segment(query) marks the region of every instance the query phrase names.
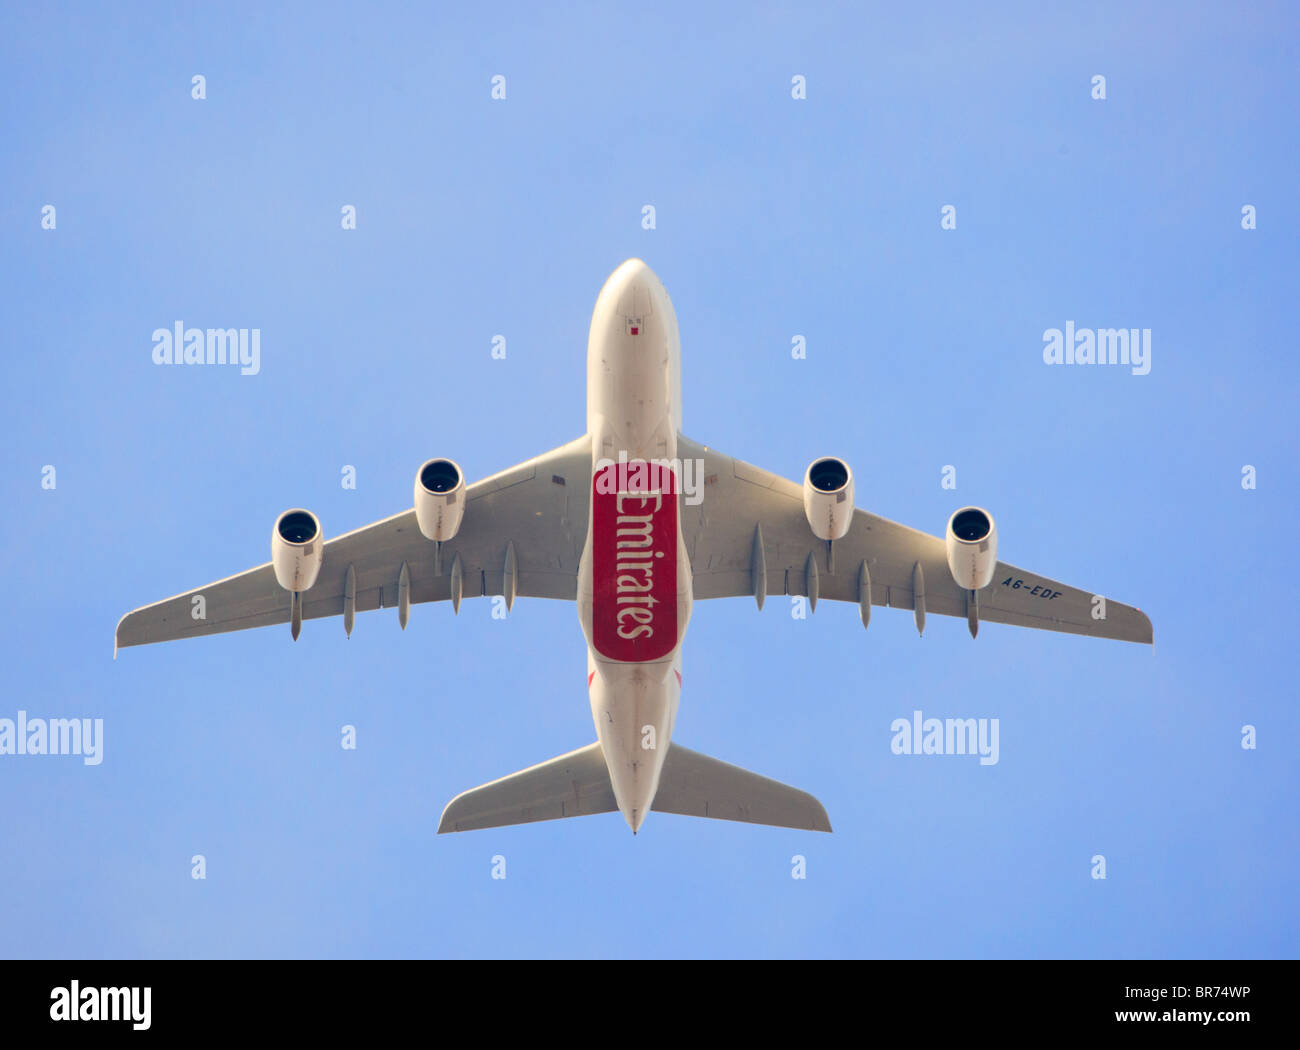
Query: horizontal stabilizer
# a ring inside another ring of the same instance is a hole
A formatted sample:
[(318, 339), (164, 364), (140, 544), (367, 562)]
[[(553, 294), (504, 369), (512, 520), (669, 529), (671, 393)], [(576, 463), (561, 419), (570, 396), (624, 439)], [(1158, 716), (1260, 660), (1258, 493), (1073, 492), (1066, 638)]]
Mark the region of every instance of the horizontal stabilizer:
[(672, 743), (651, 810), (655, 811), (807, 830), (831, 832), (831, 826), (824, 807), (814, 796), (800, 790)]
[(439, 833), (473, 830), (615, 811), (617, 807), (606, 764), (599, 743), (593, 744), (467, 791), (455, 797), (444, 810), (438, 829)]
[[(595, 743), (465, 792), (453, 799), (442, 813), (438, 833), (466, 831), (616, 811), (618, 807), (600, 745)], [(820, 802), (810, 794), (672, 743), (651, 810), (661, 812), (807, 830), (832, 831), (827, 815)]]

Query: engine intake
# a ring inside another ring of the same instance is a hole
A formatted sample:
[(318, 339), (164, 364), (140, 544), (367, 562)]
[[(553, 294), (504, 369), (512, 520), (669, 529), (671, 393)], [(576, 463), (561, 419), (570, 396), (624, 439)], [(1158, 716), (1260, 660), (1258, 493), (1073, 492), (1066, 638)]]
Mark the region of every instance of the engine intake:
[(460, 526), (465, 506), (465, 486), (462, 472), (456, 463), (448, 459), (435, 458), (427, 461), (417, 471), (414, 486), (414, 504), (418, 526), (425, 537), (433, 541), (446, 541), (454, 538)]
[(803, 488), (803, 498), (806, 517), (815, 536), (822, 540), (839, 540), (849, 532), (854, 512), (854, 484), (851, 470), (844, 461), (833, 457), (825, 457), (811, 462), (805, 476)]
[(948, 564), (954, 580), (959, 587), (968, 590), (979, 590), (989, 585), (997, 567), (997, 535), (995, 522), (988, 512), (978, 507), (971, 506), (957, 510), (950, 518), (947, 526), (945, 544)]
[(274, 524), (271, 544), (273, 568), (280, 587), (293, 592), (308, 591), (316, 582), (323, 560), (324, 541), (320, 522), (314, 514), (304, 509), (289, 509), (281, 514)]

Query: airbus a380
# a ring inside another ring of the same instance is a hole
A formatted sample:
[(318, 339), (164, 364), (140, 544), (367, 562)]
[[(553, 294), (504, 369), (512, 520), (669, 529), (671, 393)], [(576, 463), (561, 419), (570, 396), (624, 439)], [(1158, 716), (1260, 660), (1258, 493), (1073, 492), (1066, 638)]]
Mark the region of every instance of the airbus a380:
[(673, 305), (662, 283), (643, 261), (631, 258), (614, 270), (597, 297), (587, 346), (587, 433), (568, 444), (471, 485), (451, 459), (430, 458), (415, 473), (413, 508), (326, 542), (317, 516), (305, 509), (286, 510), (273, 524), (270, 563), (129, 613), (117, 625), (116, 646), (123, 647), (289, 622), (295, 640), (304, 620), (339, 615), (349, 636), (358, 611), (395, 607), (403, 629), (412, 604), (487, 596), (552, 598), (575, 602), (588, 649), (588, 689), (597, 742), (461, 794), (445, 807), (438, 830), (446, 833), (619, 810), (635, 834), (652, 811), (830, 832), (826, 810), (813, 796), (672, 742), (682, 685), (682, 644), (695, 600), (747, 595), (761, 608), (768, 594), (804, 596), (814, 612), (819, 599), (856, 603), (865, 627), (875, 605), (911, 610), (921, 631), (928, 613), (965, 617), (974, 637), (982, 620), (1150, 644), (1152, 624), (1139, 609), (1106, 600), (1098, 618), (1095, 595), (998, 561), (996, 524), (987, 510), (966, 506), (953, 513), (941, 538), (854, 509), (854, 478), (846, 462), (830, 456), (812, 461), (800, 485), (691, 441), (681, 433), (680, 343)]

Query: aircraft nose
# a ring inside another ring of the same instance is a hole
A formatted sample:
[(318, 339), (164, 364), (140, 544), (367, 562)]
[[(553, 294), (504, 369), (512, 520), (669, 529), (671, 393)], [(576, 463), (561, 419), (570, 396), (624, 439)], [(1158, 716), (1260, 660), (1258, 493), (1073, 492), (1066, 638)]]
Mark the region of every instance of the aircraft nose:
[(641, 258), (631, 258), (622, 263), (610, 276), (606, 283), (606, 291), (614, 303), (614, 314), (623, 318), (627, 324), (635, 326), (634, 320), (639, 318), (643, 324), (654, 314), (659, 282), (657, 276)]
[(628, 327), (627, 335), (637, 335), (634, 329), (648, 325), (655, 312), (655, 287), (659, 282), (650, 268), (639, 259), (630, 259), (611, 275), (610, 282), (617, 298), (616, 316), (620, 316)]
[(639, 280), (643, 280), (647, 277), (654, 277), (653, 272), (645, 262), (638, 257), (632, 257), (621, 263), (611, 275), (610, 281), (618, 281), (623, 284), (631, 283)]

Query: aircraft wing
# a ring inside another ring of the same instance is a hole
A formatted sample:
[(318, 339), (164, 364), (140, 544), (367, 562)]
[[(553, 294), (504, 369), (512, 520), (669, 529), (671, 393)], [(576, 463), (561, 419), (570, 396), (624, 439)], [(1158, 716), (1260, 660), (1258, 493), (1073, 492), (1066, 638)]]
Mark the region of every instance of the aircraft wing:
[[(578, 564), (587, 529), (591, 459), (591, 440), (586, 436), (467, 487), (467, 504), (458, 533), (439, 550), (420, 533), (413, 508), (325, 542), (321, 569), (315, 585), (303, 595), (303, 620), (343, 614), (349, 567), (352, 571), (356, 612), (397, 606), (401, 565), (407, 564), (410, 603), (450, 600), (452, 567), (459, 555), (462, 598), (504, 594), (509, 549), (513, 549), (517, 595), (575, 600)], [(260, 566), (127, 613), (116, 627), (116, 647), (125, 647), (290, 622), (291, 595), (277, 584), (270, 561)]]
[[(927, 612), (969, 618), (967, 592), (956, 585), (947, 566), (944, 538), (923, 533), (857, 509), (847, 536), (829, 545), (813, 536), (804, 513), (801, 485), (683, 438), (678, 441), (679, 457), (704, 460), (703, 503), (683, 506), (682, 527), (693, 570), (694, 596), (696, 600), (766, 593), (812, 597), (858, 603), (865, 623), (874, 604), (916, 611), (916, 590), (923, 594), (919, 626)], [(1105, 598), (1103, 618), (1094, 618), (1096, 595), (999, 561), (991, 584), (977, 593), (977, 620), (1144, 643), (1153, 642), (1151, 621), (1139, 609)]]

